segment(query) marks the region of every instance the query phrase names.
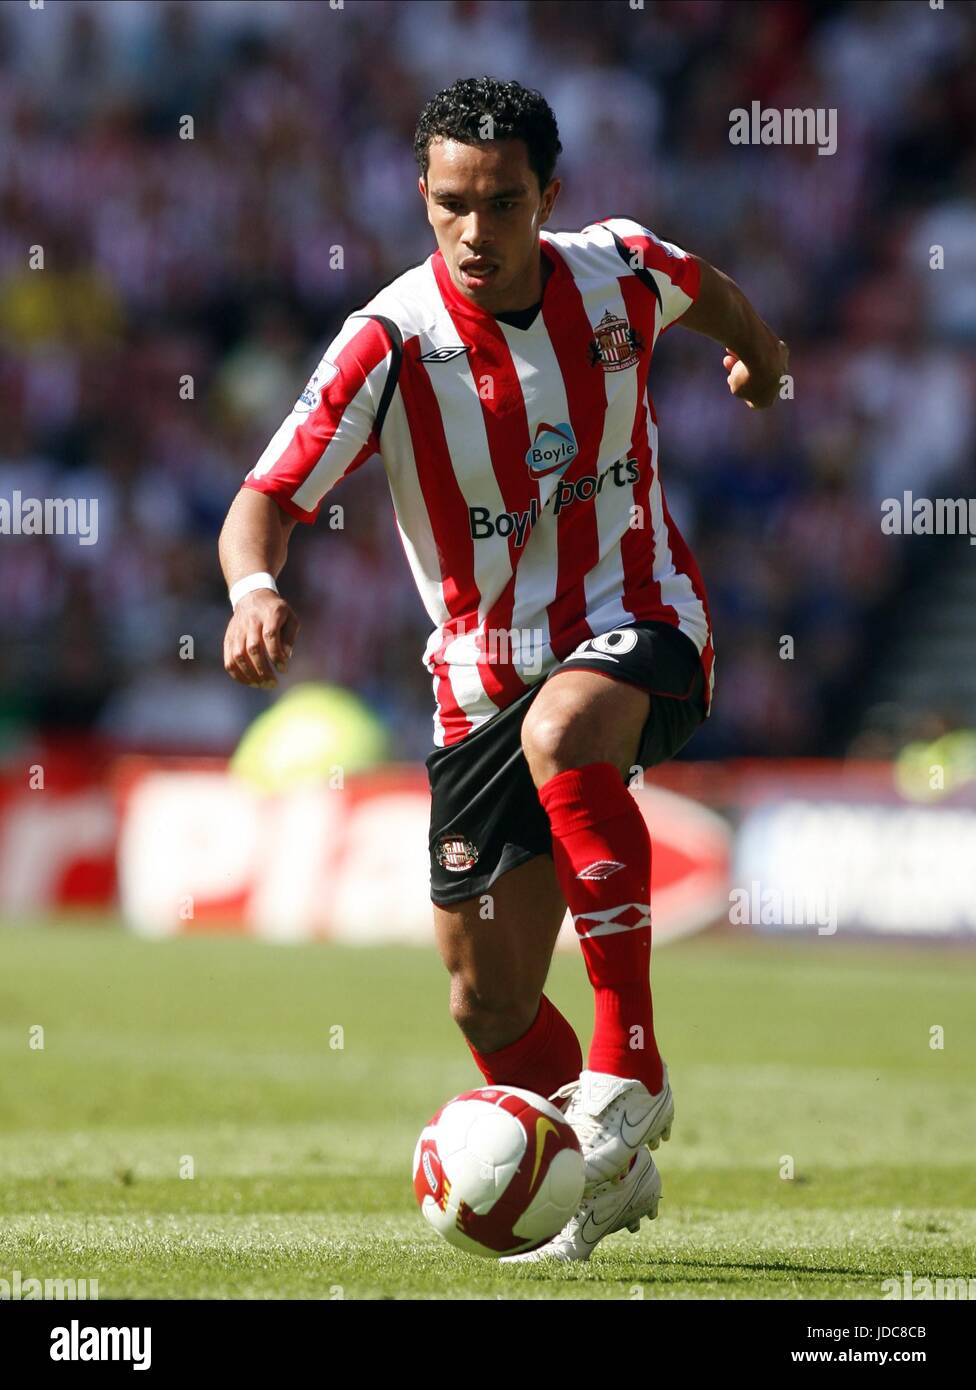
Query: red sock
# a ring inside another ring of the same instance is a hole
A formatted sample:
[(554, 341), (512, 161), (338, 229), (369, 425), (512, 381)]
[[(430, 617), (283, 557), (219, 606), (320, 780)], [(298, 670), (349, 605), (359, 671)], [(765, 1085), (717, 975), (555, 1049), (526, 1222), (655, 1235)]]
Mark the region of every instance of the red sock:
[(572, 914), (595, 997), (595, 1026), (587, 1064), (590, 1070), (641, 1080), (653, 1094), (663, 1086), (663, 1067), (654, 1035), (650, 979), (651, 930), (650, 905), (651, 844), (646, 824), (619, 771), (611, 763), (593, 763), (557, 774), (539, 789), (539, 798), (551, 821), (554, 863), (559, 883)]
[(483, 1054), (467, 1043), (477, 1065), (489, 1085), (510, 1085), (530, 1090), (546, 1098), (567, 1082), (578, 1078), (582, 1067), (582, 1055), (579, 1041), (571, 1025), (543, 994), (535, 1021), (524, 1035), (502, 1049)]

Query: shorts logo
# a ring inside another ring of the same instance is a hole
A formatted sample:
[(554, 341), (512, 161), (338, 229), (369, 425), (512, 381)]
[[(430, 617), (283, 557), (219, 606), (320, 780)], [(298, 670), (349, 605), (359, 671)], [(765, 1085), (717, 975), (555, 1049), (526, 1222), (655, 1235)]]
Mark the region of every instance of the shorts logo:
[(338, 375), (339, 366), (324, 359), (316, 368), (294, 407), (294, 411), (298, 413), (306, 413), (315, 409), (320, 402), (322, 390)]
[(601, 365), (605, 372), (614, 372), (626, 369), (638, 362), (640, 353), (644, 347), (643, 339), (629, 324), (627, 320), (619, 318), (608, 309), (597, 325), (589, 344), (589, 362), (591, 366)]
[(435, 858), (440, 866), (450, 872), (461, 873), (473, 867), (477, 861), (479, 854), (477, 847), (465, 837), (453, 835), (444, 835), (438, 841), (435, 847)]
[(626, 867), (622, 862), (609, 860), (599, 860), (593, 862), (575, 876), (580, 880), (602, 880), (607, 878), (617, 871)]

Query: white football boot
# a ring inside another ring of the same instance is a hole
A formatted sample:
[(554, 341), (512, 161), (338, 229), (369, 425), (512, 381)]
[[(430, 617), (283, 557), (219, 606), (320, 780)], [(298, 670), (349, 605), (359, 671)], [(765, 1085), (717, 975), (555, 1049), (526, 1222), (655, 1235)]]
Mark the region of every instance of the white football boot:
[(555, 1261), (588, 1261), (598, 1242), (610, 1234), (623, 1229), (637, 1233), (642, 1219), (655, 1220), (662, 1188), (660, 1175), (646, 1147), (640, 1147), (628, 1171), (600, 1185), (582, 1199), (578, 1212), (552, 1240), (535, 1250), (501, 1258), (500, 1263)]
[(641, 1081), (583, 1070), (579, 1079), (562, 1086), (550, 1099), (560, 1107), (579, 1140), (584, 1161), (585, 1193), (590, 1193), (599, 1185), (621, 1174), (643, 1146), (654, 1149), (670, 1138), (674, 1114), (674, 1104), (665, 1063), (663, 1088), (653, 1096)]

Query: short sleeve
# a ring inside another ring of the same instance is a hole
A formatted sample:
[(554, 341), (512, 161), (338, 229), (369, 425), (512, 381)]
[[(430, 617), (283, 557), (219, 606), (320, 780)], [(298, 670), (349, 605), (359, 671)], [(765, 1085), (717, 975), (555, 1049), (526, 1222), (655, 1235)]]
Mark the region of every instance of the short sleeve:
[(251, 471), (245, 477), (243, 485), (269, 495), (294, 519), (311, 524), (317, 517), (324, 497), (341, 479), (359, 467), (379, 449), (377, 414), (394, 356), (389, 334), (377, 320), (361, 314), (349, 316), (325, 351), (303, 391)]
[(678, 320), (697, 298), (700, 287), (700, 269), (696, 259), (676, 244), (659, 239), (653, 232), (633, 219), (615, 217), (604, 220), (602, 224), (611, 232), (621, 257), (634, 273), (656, 295), (660, 308), (658, 328), (662, 332)]

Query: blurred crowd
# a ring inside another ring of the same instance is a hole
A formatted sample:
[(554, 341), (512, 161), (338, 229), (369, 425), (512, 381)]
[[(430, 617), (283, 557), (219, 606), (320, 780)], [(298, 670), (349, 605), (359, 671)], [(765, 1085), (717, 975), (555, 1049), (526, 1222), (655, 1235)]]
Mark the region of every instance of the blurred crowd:
[[(572, 0), (355, 0), (62, 3), (0, 6), (0, 494), (98, 498), (98, 544), (83, 547), (74, 536), (0, 536), (0, 728), (83, 727), (152, 747), (229, 749), (270, 696), (238, 687), (222, 672), (221, 645), (229, 609), (216, 558), (216, 535), (235, 491), (291, 405), (345, 314), (435, 247), (417, 188), (411, 137), (424, 101), (459, 76), (513, 77), (544, 92), (560, 121), (562, 191), (549, 227), (570, 230), (611, 214), (629, 215), (730, 273), (790, 346), (795, 399), (756, 413), (729, 398), (718, 346), (687, 332), (666, 335), (651, 371), (670, 509), (698, 556), (711, 597), (717, 648), (715, 715), (687, 749), (690, 756), (837, 752), (852, 676), (878, 614), (905, 586), (905, 548), (880, 532), (880, 499), (947, 486), (972, 492), (976, 353), (976, 16), (971, 5), (724, 0)], [(281, 587), (303, 621), (292, 677), (337, 681), (359, 691), (390, 724), (396, 756), (423, 757), (431, 747), (431, 682), (419, 659), (429, 628), (397, 540), (381, 462), (377, 458), (334, 492), (345, 527), (297, 528)], [(764, 107), (837, 108), (837, 149), (731, 145), (728, 113), (756, 100)]]

